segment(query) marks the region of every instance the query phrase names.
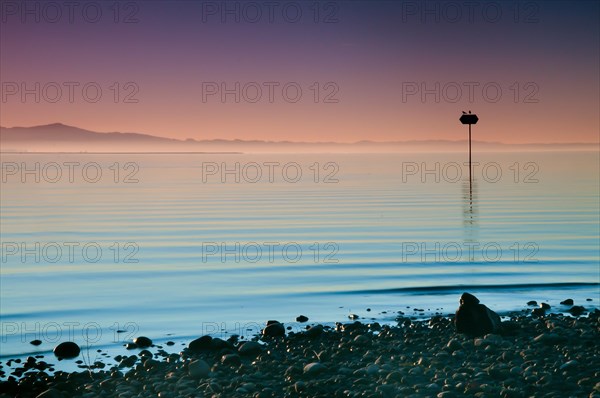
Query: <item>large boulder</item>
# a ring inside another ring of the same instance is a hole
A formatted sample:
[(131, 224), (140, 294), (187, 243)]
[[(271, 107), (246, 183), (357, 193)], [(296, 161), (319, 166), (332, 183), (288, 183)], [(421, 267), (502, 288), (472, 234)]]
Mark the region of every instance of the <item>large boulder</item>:
[(471, 336), (482, 336), (491, 333), (497, 333), (500, 327), (501, 321), (500, 317), (496, 313), (480, 302), (475, 296), (464, 292), (460, 299), (460, 305), (456, 313), (454, 322), (458, 332)]

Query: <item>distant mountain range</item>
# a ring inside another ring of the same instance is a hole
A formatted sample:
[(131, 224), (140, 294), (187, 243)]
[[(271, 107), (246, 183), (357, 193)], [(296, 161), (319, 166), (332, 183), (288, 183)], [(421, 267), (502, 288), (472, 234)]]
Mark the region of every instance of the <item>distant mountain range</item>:
[[(396, 141), (383, 142), (363, 141), (352, 143), (322, 142), (306, 142), (245, 140), (196, 140), (192, 139), (180, 140), (139, 133), (110, 132), (106, 133), (96, 132), (58, 123), (29, 127), (0, 127), (0, 151), (5, 152), (246, 152), (253, 153), (276, 152), (403, 152), (407, 151), (440, 152), (465, 151), (467, 140), (452, 141), (446, 140)], [(570, 150), (574, 151), (589, 150), (598, 150), (598, 143), (528, 144), (507, 144), (495, 142), (473, 141), (473, 147), (478, 151), (511, 151)]]

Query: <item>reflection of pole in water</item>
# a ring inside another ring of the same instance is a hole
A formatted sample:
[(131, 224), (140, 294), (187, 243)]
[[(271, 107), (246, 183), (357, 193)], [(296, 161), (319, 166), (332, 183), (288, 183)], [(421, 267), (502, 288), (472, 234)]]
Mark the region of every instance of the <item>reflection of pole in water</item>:
[[(469, 181), (463, 180), (462, 185), (463, 222), (464, 232), (464, 239), (465, 243), (471, 243), (478, 244), (478, 185), (476, 179), (469, 179)], [(474, 251), (470, 251), (470, 256), (469, 261), (475, 261), (474, 255)]]

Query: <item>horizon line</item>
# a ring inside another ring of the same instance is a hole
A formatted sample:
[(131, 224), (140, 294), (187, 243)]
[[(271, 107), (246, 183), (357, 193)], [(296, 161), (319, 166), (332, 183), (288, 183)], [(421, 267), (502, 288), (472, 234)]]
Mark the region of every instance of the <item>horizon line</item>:
[[(133, 134), (180, 142), (180, 143), (199, 142), (222, 141), (231, 143), (240, 142), (250, 143), (255, 142), (274, 144), (283, 144), (338, 145), (354, 145), (367, 143), (380, 144), (405, 143), (429, 143), (433, 142), (456, 143), (461, 143), (469, 141), (467, 140), (432, 139), (426, 140), (382, 141), (362, 140), (349, 142), (329, 141), (291, 141), (287, 140), (277, 141), (256, 139), (250, 140), (239, 139), (207, 138), (203, 139), (187, 138), (183, 139), (179, 138), (173, 138), (145, 133), (137, 132), (107, 131), (97, 131), (77, 126), (65, 124), (60, 122), (46, 124), (27, 126), (15, 126), (9, 127), (0, 125), (0, 129), (29, 128), (56, 126), (61, 126), (83, 130), (98, 134)], [(473, 140), (472, 142), (482, 143), (494, 145), (517, 145), (521, 146), (538, 145), (600, 145), (600, 141), (596, 142), (589, 141), (585, 142), (550, 142), (546, 143), (540, 142), (518, 143), (509, 143), (497, 141), (487, 141)], [(58, 152), (48, 152), (52, 154)], [(141, 152), (132, 152), (136, 154)], [(165, 152), (156, 152), (160, 154)], [(64, 152), (67, 153), (75, 153), (73, 152)], [(192, 153), (200, 153), (198, 152), (189, 152)]]

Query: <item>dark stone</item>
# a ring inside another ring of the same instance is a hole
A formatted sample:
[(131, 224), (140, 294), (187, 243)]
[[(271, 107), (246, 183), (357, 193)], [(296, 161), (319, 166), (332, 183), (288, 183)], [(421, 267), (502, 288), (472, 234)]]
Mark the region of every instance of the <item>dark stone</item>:
[(311, 338), (315, 338), (319, 336), (323, 333), (323, 326), (319, 324), (311, 327), (305, 332), (306, 336)]
[(78, 356), (80, 352), (80, 347), (76, 343), (72, 342), (64, 342), (56, 346), (53, 351), (56, 357), (60, 359), (69, 359), (74, 358)]
[(309, 318), (303, 315), (299, 315), (301, 316), (296, 317), (296, 321), (302, 323), (306, 322), (310, 319)]
[(537, 317), (541, 317), (545, 316), (546, 312), (545, 309), (541, 308), (536, 308), (532, 310), (532, 316)]
[(152, 353), (149, 351), (145, 349), (138, 353), (138, 356), (141, 358), (150, 358), (152, 357)]
[(199, 352), (209, 350), (211, 349), (212, 337), (207, 335), (206, 335), (196, 339), (189, 343), (189, 349), (194, 352)]
[(256, 355), (262, 352), (262, 347), (259, 343), (252, 341), (248, 342), (244, 342), (238, 349), (238, 352), (242, 355)]
[(138, 348), (136, 344), (134, 343), (126, 343), (125, 346), (127, 350), (135, 349)]
[(210, 348), (215, 350), (226, 349), (232, 349), (234, 348), (232, 344), (231, 343), (220, 338), (213, 338), (210, 344)]
[(575, 302), (571, 299), (567, 299), (559, 303), (562, 305), (567, 305), (572, 306), (574, 303)]
[(463, 293), (460, 299), (460, 305), (458, 309), (454, 320), (457, 332), (472, 336), (482, 336), (489, 333), (494, 333), (500, 328), (501, 320), (497, 314), (484, 305), (480, 303), (476, 297), (468, 293)]
[(222, 356), (221, 361), (224, 365), (228, 365), (237, 366), (241, 365), (241, 359), (239, 355), (235, 354), (227, 354)]
[(540, 303), (540, 308), (545, 309), (543, 310), (548, 310), (552, 307), (549, 304), (545, 303)]
[(262, 334), (264, 335), (262, 336), (273, 337), (278, 337), (285, 336), (285, 329), (284, 325), (277, 321), (268, 321), (266, 326), (263, 330)]
[(141, 336), (136, 338), (132, 341), (140, 348), (146, 348), (151, 346), (152, 344), (152, 340), (144, 336)]
[(52, 388), (43, 392), (36, 396), (36, 398), (62, 398), (62, 394), (60, 392), (55, 389), (52, 389)]
[(33, 340), (29, 343), (35, 346), (38, 346), (42, 344), (42, 341), (37, 339), (35, 340)]
[(230, 344), (235, 345), (238, 343), (239, 339), (240, 336), (236, 334), (232, 334), (227, 340)]
[(126, 367), (132, 367), (136, 362), (138, 358), (134, 355), (130, 355), (132, 356), (126, 357), (120, 361), (119, 365), (119, 368)]
[(574, 316), (579, 316), (586, 312), (586, 309), (582, 306), (574, 306), (568, 310), (569, 313)]
[(536, 306), (538, 305), (537, 301), (533, 300), (526, 303), (528, 304), (526, 305), (531, 306)]

